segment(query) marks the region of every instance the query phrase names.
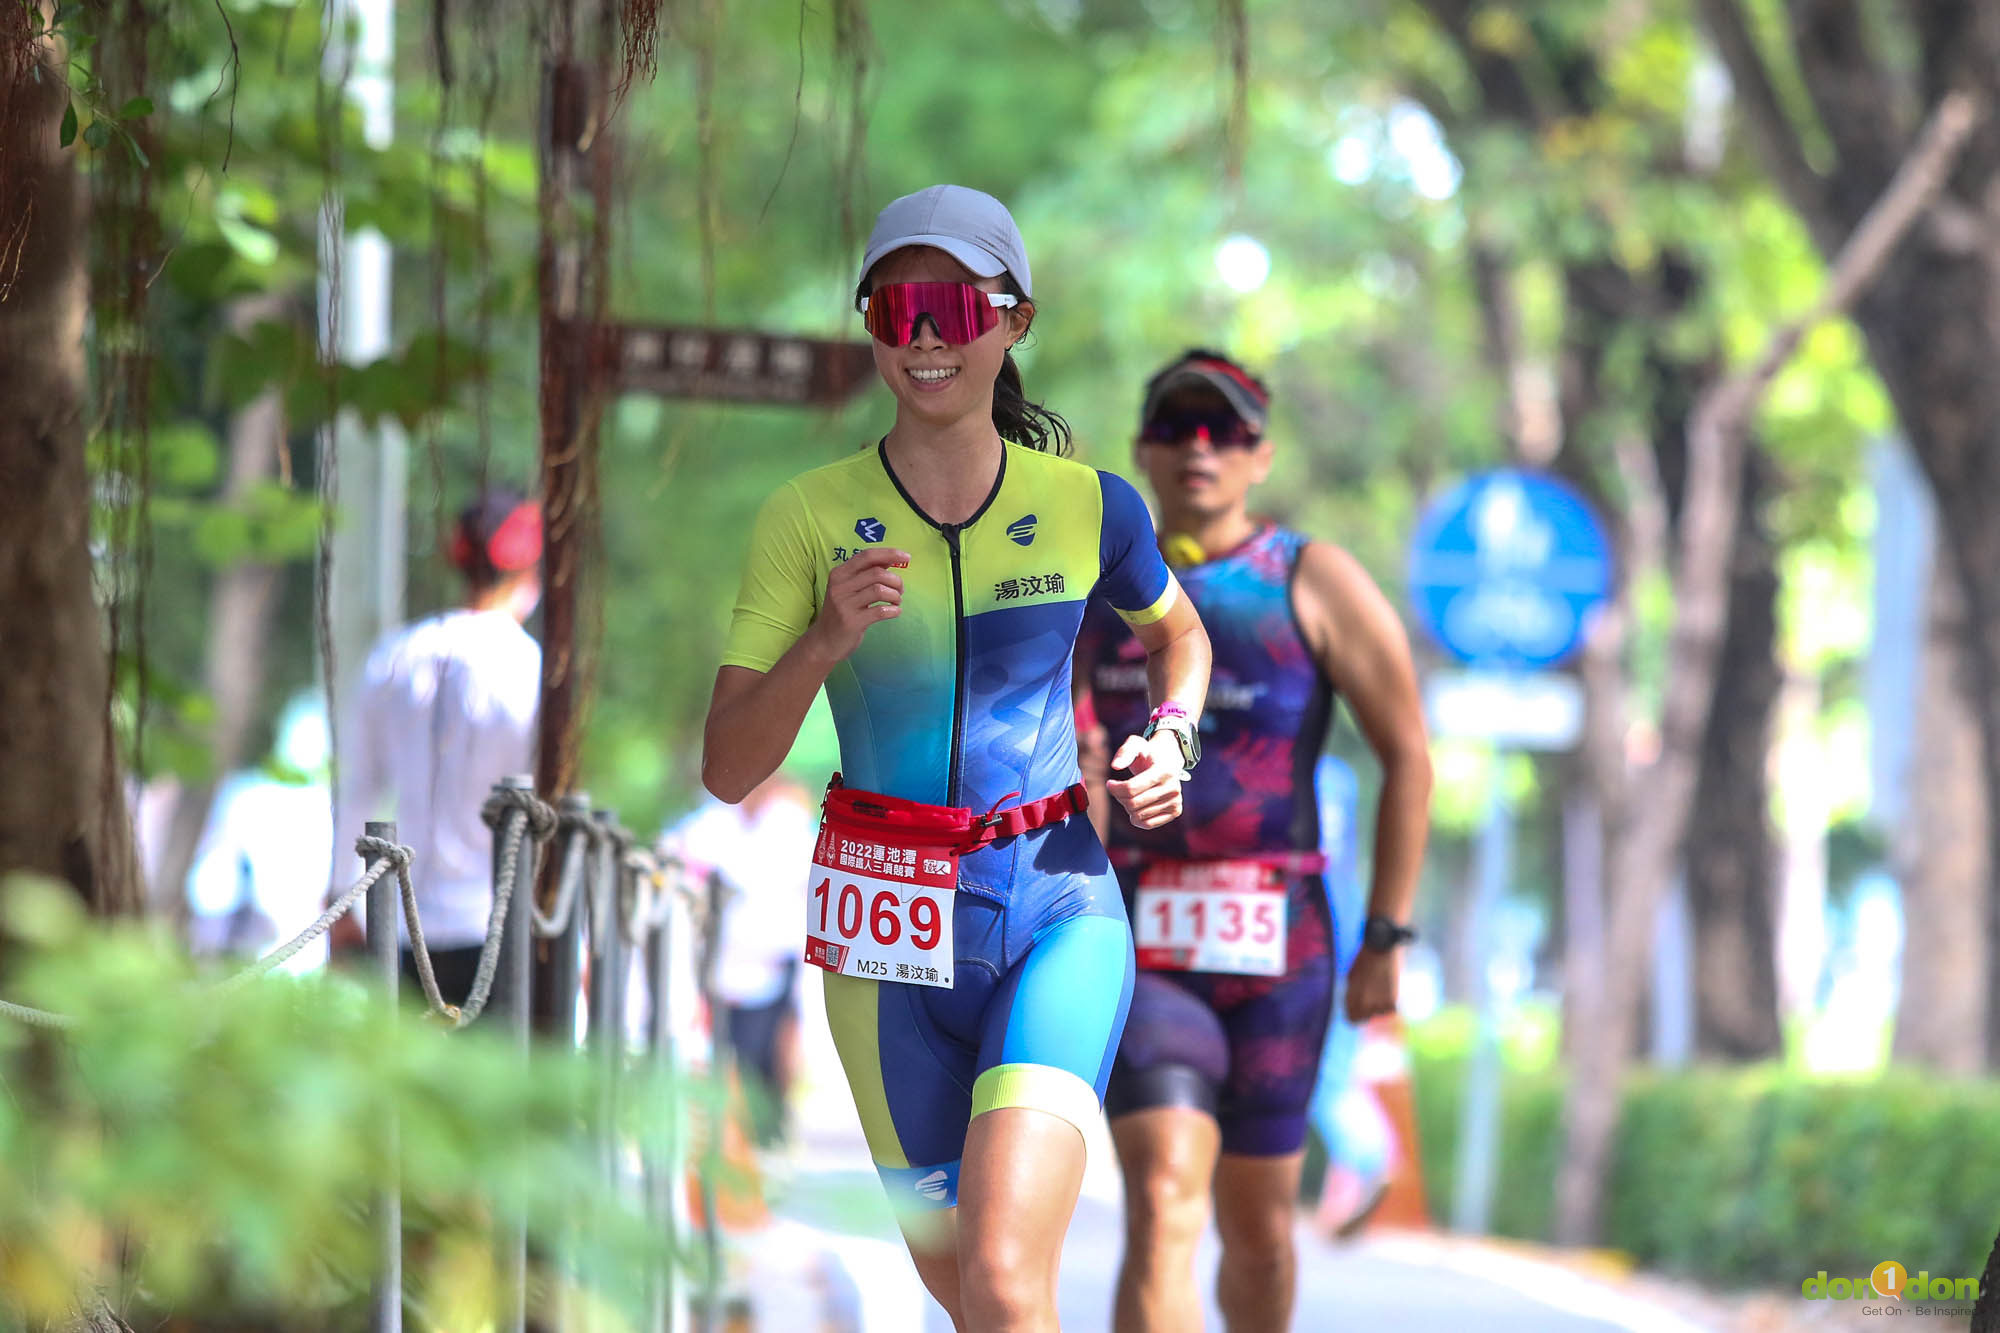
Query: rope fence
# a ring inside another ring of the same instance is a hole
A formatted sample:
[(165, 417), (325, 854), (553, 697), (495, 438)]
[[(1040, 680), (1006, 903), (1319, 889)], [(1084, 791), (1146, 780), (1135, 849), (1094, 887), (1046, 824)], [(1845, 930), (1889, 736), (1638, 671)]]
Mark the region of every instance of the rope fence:
[[(635, 960), (645, 973), (651, 1012), (644, 1043), (652, 1071), (675, 1069), (669, 1006), (670, 933), (682, 904), (702, 941), (712, 932), (713, 897), (677, 857), (656, 855), (606, 810), (592, 810), (584, 794), (566, 795), (559, 810), (537, 796), (528, 778), (509, 778), (494, 786), (480, 813), (493, 834), (493, 901), (472, 984), (462, 1006), (443, 999), (423, 930), (412, 873), (413, 849), (396, 842), (394, 824), (372, 824), (353, 844), (366, 869), (297, 935), (207, 989), (217, 996), (231, 995), (287, 963), (364, 902), (374, 983), (393, 996), (398, 986), (397, 899), (427, 1017), (454, 1032), (471, 1026), (491, 1005), (526, 1058), (531, 1018), (566, 1046), (574, 1044), (581, 998), (588, 1003), (587, 1048), (604, 1075), (600, 1103), (583, 1116), (607, 1185), (623, 1193), (629, 1183), (649, 1222), (664, 1232), (668, 1253), (679, 1256), (687, 1229), (684, 1134), (674, 1124), (662, 1154), (641, 1154), (641, 1178), (626, 1180), (618, 1113), (619, 1083), (627, 1060), (628, 974)], [(369, 1333), (401, 1333), (401, 1200), (393, 1186), (373, 1201), (379, 1257)], [(496, 1218), (501, 1306), (496, 1333), (521, 1333), (526, 1325), (526, 1222), (517, 1216)], [(648, 1277), (647, 1333), (673, 1333), (687, 1326), (688, 1304), (671, 1264)], [(0, 999), (0, 1019), (57, 1032), (75, 1030), (77, 1018)], [(533, 884), (543, 846), (557, 842), (557, 887), (545, 912)], [(532, 1014), (535, 966), (549, 970), (540, 991), (554, 1012)], [(399, 1136), (393, 1118), (376, 1128), (393, 1161)], [(575, 1255), (556, 1254), (558, 1268), (575, 1269)], [(700, 1222), (704, 1233), (715, 1229), (712, 1208)], [(589, 959), (588, 996), (582, 993), (584, 957)], [(703, 1293), (712, 1297), (716, 1274), (710, 1272)], [(707, 1234), (704, 1249), (713, 1254), (716, 1237)]]

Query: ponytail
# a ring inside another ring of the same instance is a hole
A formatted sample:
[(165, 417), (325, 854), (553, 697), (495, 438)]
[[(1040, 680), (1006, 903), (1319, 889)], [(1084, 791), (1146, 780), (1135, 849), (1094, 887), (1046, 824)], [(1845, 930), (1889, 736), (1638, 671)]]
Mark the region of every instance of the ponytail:
[(992, 412), (994, 426), (1003, 439), (1039, 451), (1067, 457), (1071, 450), (1071, 431), (1067, 422), (1057, 413), (1026, 399), (1020, 370), (1009, 350), (1005, 355), (994, 386)]

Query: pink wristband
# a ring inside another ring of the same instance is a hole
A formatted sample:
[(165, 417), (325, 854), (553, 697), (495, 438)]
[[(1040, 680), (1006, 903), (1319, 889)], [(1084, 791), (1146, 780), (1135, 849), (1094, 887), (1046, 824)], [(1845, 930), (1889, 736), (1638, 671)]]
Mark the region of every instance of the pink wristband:
[(1185, 722), (1190, 721), (1190, 715), (1184, 707), (1175, 701), (1169, 700), (1163, 702), (1154, 709), (1148, 720), (1156, 723), (1171, 719), (1175, 719)]

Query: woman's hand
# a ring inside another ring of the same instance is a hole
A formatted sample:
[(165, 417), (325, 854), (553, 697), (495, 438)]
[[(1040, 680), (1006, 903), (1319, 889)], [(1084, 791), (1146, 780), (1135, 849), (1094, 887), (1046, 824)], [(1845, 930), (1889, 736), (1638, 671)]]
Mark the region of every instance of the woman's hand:
[(870, 548), (854, 555), (829, 572), (824, 602), (806, 634), (812, 638), (816, 654), (829, 661), (843, 661), (857, 649), (868, 626), (900, 615), (904, 584), (897, 570), (909, 566), (909, 553), (891, 548)]
[(1145, 829), (1159, 826), (1181, 815), (1183, 770), (1180, 743), (1170, 728), (1160, 727), (1150, 741), (1136, 735), (1128, 736), (1111, 758), (1111, 771), (1130, 770), (1130, 777), (1108, 781), (1105, 789), (1125, 807), (1135, 827)]

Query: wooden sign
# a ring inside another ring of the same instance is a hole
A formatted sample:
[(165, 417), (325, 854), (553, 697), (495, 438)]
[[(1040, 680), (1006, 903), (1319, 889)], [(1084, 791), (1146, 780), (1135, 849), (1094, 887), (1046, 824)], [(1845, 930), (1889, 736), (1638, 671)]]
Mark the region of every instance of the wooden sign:
[(705, 399), (748, 403), (833, 406), (846, 402), (877, 378), (869, 342), (823, 340), (750, 331), (662, 325), (605, 325), (614, 386), (622, 390), (673, 398)]

